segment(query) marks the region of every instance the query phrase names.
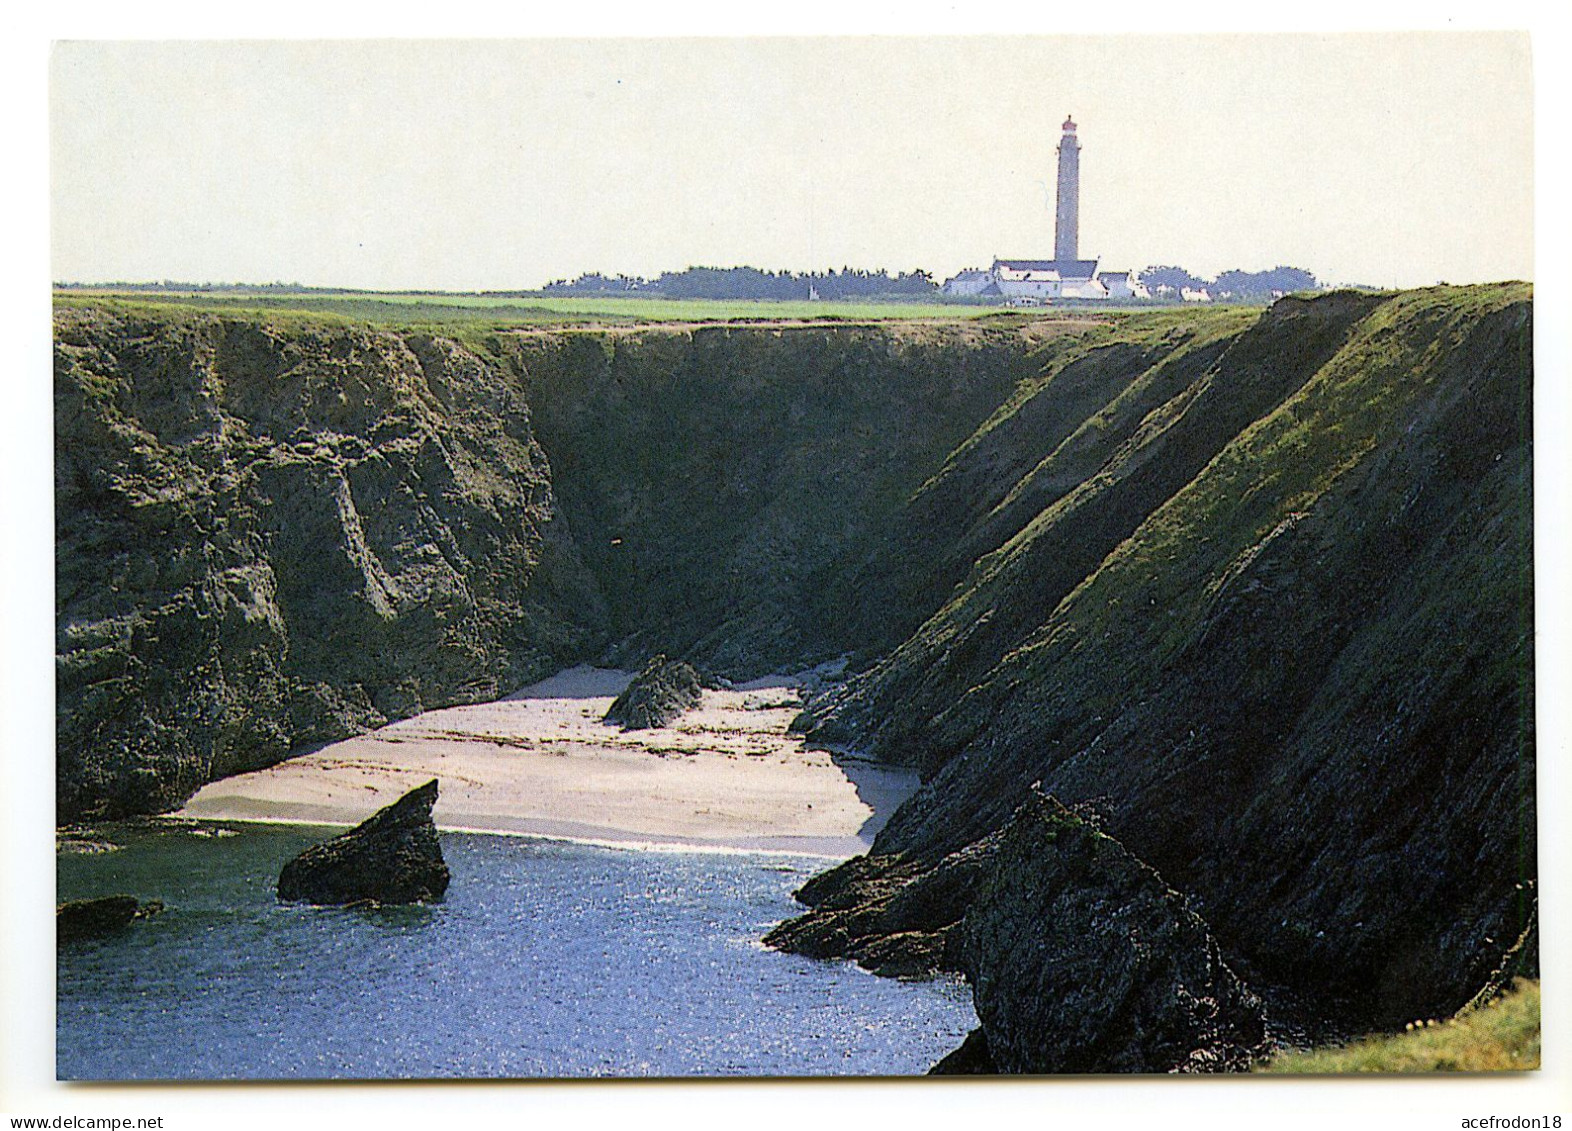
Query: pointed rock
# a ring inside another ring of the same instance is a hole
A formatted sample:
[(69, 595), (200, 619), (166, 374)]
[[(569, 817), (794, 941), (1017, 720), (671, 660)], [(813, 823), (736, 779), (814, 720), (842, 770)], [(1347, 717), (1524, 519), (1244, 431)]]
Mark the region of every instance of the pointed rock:
[(385, 905), (439, 901), (450, 883), (450, 874), (442, 855), (432, 811), (438, 795), (438, 782), (435, 778), (381, 810), (351, 831), (310, 847), (285, 865), (278, 879), (277, 892), (279, 900), (338, 906), (368, 901)]
[(608, 709), (603, 721), (620, 725), (625, 729), (643, 729), (667, 726), (687, 710), (699, 705), (702, 697), (702, 681), (696, 670), (686, 662), (669, 660), (663, 655), (656, 655)]
[[(986, 1048), (988, 1062), (1002, 1073), (1154, 1073), (1241, 1071), (1266, 1050), (1265, 1016), (1261, 1001), (1226, 965), (1204, 921), (1147, 865), (1052, 797), (1034, 792), (1004, 831), (993, 876), (967, 914), (964, 958), (984, 1036), (973, 1052)], [(982, 1058), (951, 1054), (948, 1071)]]

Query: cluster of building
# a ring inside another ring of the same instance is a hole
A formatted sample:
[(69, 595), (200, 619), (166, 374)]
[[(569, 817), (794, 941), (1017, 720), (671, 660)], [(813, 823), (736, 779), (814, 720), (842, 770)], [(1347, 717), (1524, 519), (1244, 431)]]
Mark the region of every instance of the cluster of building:
[(1135, 272), (1099, 270), (1098, 260), (1078, 258), (1079, 143), (1076, 124), (1068, 117), (1063, 125), (1058, 152), (1057, 199), (1054, 259), (996, 259), (988, 269), (966, 269), (944, 283), (941, 291), (948, 295), (994, 297), (1024, 303), (1048, 302), (1057, 299), (1127, 299), (1152, 297)]
[(1147, 288), (1132, 271), (1099, 271), (1097, 260), (996, 260), (988, 269), (966, 269), (943, 284), (944, 294), (1013, 298), (1025, 300), (1151, 298)]

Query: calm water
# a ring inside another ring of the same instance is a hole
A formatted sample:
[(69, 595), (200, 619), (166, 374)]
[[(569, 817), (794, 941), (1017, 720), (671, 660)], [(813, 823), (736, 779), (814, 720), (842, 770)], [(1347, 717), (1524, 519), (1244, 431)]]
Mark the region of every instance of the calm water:
[(57, 1074), (63, 1079), (478, 1077), (731, 1074), (778, 1075), (922, 1073), (976, 1025), (968, 991), (954, 983), (905, 984), (871, 976), (851, 966), (766, 951), (757, 941), (770, 926), (800, 910), (789, 895), (819, 864), (790, 857), (622, 851), (499, 837), (444, 834), (443, 847), (454, 881), (440, 906), (357, 911), (278, 905), (272, 885), (283, 862), (327, 831), (286, 827), (204, 826), (235, 835), (205, 836), (187, 826), (118, 833), (119, 852), (59, 858), (60, 899), (124, 892), (164, 900), (170, 909), (113, 939), (61, 948), (58, 976)]

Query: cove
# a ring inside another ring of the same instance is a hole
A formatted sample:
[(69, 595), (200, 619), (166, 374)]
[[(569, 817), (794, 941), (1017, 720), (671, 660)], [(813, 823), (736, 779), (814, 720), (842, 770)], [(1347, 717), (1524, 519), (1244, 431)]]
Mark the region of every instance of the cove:
[(824, 863), (807, 857), (747, 853), (636, 851), (514, 837), (445, 833), (442, 846), (455, 880), (441, 905), (370, 910), (279, 906), (271, 888), (282, 861), (325, 834), (322, 828), (155, 821), (111, 830), (116, 851), (59, 857), (60, 900), (125, 891), (166, 901), (169, 910), (112, 939), (61, 947), (58, 978), (57, 1076), (68, 1080), (475, 1078), (728, 1075), (898, 1075), (924, 1072), (976, 1024), (968, 990), (956, 980), (908, 983), (874, 977), (846, 963), (819, 961), (764, 949), (758, 939), (796, 909), (789, 894)]

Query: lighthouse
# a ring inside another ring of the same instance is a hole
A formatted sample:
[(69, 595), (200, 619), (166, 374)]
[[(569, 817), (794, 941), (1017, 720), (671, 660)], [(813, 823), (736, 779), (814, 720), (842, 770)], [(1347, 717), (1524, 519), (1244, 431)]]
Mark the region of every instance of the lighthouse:
[(1055, 237), (1055, 260), (1062, 262), (1077, 260), (1078, 253), (1079, 143), (1073, 118), (1067, 117), (1063, 125), (1058, 151), (1057, 200)]
[(1079, 176), (1079, 145), (1076, 123), (1068, 116), (1063, 124), (1058, 151), (1056, 226), (1053, 259), (995, 259), (988, 270), (969, 269), (944, 282), (943, 293), (1001, 298), (1013, 304), (1034, 305), (1065, 299), (1087, 300), (1148, 298), (1149, 294), (1134, 273), (1126, 271), (1098, 272), (1098, 259), (1080, 259), (1078, 244)]

